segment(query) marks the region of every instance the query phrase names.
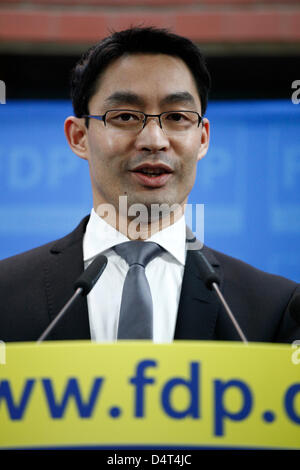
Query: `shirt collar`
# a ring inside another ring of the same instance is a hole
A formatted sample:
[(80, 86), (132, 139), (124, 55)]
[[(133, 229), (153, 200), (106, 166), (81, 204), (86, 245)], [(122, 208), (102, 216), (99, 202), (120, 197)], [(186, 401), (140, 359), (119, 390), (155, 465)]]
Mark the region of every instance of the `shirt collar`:
[[(125, 235), (118, 231), (103, 219), (92, 209), (89, 221), (87, 225), (83, 240), (83, 251), (84, 261), (90, 260), (98, 254), (110, 249), (116, 245), (130, 240)], [(184, 215), (178, 221), (164, 229), (156, 233), (145, 241), (152, 241), (158, 244), (174, 257), (177, 261), (183, 265), (185, 264), (185, 258), (186, 250), (185, 246), (186, 236), (186, 225)]]

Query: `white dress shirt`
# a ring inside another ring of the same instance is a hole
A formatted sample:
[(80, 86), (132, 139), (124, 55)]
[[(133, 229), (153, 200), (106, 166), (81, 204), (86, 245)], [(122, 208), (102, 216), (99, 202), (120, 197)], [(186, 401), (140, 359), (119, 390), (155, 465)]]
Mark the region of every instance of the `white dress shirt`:
[[(117, 254), (111, 247), (129, 240), (126, 236), (119, 232), (106, 222), (92, 209), (90, 217), (83, 240), (83, 252), (85, 269), (98, 253), (104, 254), (108, 260), (106, 269), (87, 297), (91, 339), (98, 342), (109, 341), (115, 341), (117, 337), (118, 323), (123, 285), (129, 267), (126, 261)], [(157, 243), (165, 249), (161, 256), (155, 258), (146, 266), (145, 271), (150, 287), (153, 303), (153, 341), (157, 343), (167, 343), (173, 341), (186, 255), (185, 241), (186, 237), (186, 227), (184, 215), (176, 223), (156, 233), (144, 242), (151, 241)]]

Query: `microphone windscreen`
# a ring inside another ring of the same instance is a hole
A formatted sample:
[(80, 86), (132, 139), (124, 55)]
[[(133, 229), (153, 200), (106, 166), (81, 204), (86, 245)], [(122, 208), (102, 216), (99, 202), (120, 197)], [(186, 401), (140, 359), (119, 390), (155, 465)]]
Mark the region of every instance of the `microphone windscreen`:
[(293, 299), (289, 307), (290, 314), (293, 319), (300, 325), (300, 294)]
[(212, 288), (212, 284), (215, 283), (219, 285), (220, 283), (220, 279), (218, 275), (202, 252), (199, 250), (197, 251), (193, 251), (193, 252), (198, 270), (200, 276), (202, 280), (205, 284), (207, 288), (211, 290)]
[(83, 289), (82, 294), (84, 296), (88, 294), (102, 274), (107, 264), (107, 257), (102, 254), (98, 255), (81, 275), (77, 280), (74, 285), (75, 290), (80, 287)]

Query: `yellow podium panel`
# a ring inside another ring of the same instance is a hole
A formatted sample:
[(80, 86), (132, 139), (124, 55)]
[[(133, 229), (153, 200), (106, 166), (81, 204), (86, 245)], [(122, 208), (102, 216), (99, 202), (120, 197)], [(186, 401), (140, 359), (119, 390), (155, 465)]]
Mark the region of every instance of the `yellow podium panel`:
[(146, 342), (130, 342), (97, 344), (85, 341), (77, 342), (62, 342), (1, 344), (0, 377), (0, 448), (100, 447), (105, 448), (143, 447), (182, 448), (225, 448), (300, 449), (300, 349), (289, 345), (245, 344), (234, 342), (178, 342), (158, 345)]

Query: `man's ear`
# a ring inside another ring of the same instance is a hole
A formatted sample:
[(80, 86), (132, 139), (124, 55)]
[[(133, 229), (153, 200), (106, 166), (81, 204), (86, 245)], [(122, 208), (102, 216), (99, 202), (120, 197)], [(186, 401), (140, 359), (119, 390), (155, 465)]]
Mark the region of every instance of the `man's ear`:
[(201, 143), (198, 154), (198, 161), (202, 159), (206, 154), (208, 150), (210, 137), (210, 124), (208, 119), (207, 118), (203, 118), (202, 123), (201, 142)]
[(66, 118), (64, 125), (65, 136), (66, 136), (68, 143), (72, 151), (81, 158), (87, 160), (88, 151), (87, 134), (87, 129), (83, 118), (79, 118), (72, 116)]

